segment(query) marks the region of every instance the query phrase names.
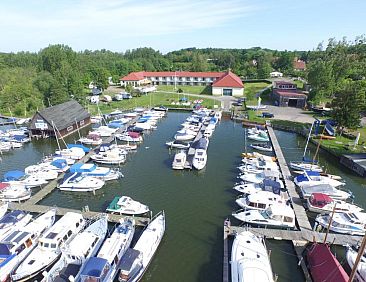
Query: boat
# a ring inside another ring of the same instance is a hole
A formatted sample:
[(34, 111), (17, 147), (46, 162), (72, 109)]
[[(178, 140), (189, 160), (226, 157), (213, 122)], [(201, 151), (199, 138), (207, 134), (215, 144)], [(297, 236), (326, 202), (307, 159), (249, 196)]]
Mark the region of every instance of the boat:
[[(323, 176), (333, 179), (338, 180), (342, 180), (342, 177), (338, 175), (331, 174), (323, 172), (319, 172), (320, 175)], [(293, 173), (296, 174), (303, 174), (304, 171), (302, 170), (294, 170)]]
[(323, 139), (332, 140), (336, 139), (336, 136), (331, 136), (322, 134), (318, 134), (320, 135), (314, 136), (314, 139)]
[(74, 173), (70, 172), (65, 174), (62, 183), (58, 185), (58, 188), (62, 191), (83, 192), (92, 192), (100, 189), (104, 186), (105, 182), (103, 180), (93, 177), (84, 175), (80, 173)]
[(288, 199), (283, 198), (281, 195), (268, 191), (257, 191), (256, 193), (245, 195), (247, 196), (240, 197), (236, 199), (236, 203), (242, 208), (245, 210), (258, 210), (262, 211), (268, 209), (270, 206), (275, 204), (280, 205), (287, 205), (289, 204)]
[(168, 110), (168, 108), (164, 106), (160, 105), (162, 106), (157, 106), (153, 107), (153, 110), (156, 111), (160, 111), (167, 112)]
[(118, 140), (127, 142), (138, 143), (142, 142), (143, 140), (142, 136), (139, 133), (135, 132), (130, 131), (120, 134), (116, 134), (115, 136)]
[(207, 127), (206, 126), (204, 133), (203, 131), (203, 136), (207, 138), (210, 138), (212, 135), (214, 131), (214, 129), (210, 127), (211, 128)]
[[(259, 191), (269, 191), (279, 195), (283, 192), (286, 193), (286, 191), (284, 187), (283, 181), (277, 181), (268, 179), (264, 179), (263, 182), (259, 183), (247, 183), (243, 182), (237, 183), (236, 184), (233, 188), (235, 190), (241, 193), (246, 194), (251, 194), (255, 193)], [(280, 190), (285, 190), (283, 191)]]
[(189, 141), (195, 138), (197, 134), (196, 132), (189, 130), (185, 130), (181, 132), (177, 132), (174, 136), (174, 139), (178, 141)]
[(316, 282), (331, 281), (344, 282), (348, 282), (349, 278), (346, 272), (336, 258), (332, 253), (329, 246), (326, 244), (317, 243), (313, 243), (307, 250), (306, 254), (306, 258), (309, 270), (313, 281)]
[(312, 193), (312, 195), (308, 198), (307, 199), (307, 207), (309, 211), (317, 213), (330, 213), (335, 209), (336, 212), (361, 212), (363, 209), (357, 205), (351, 204), (341, 200), (335, 200), (333, 199), (329, 196), (325, 194), (321, 193)]
[(68, 149), (77, 148), (78, 148), (83, 150), (85, 154), (90, 152), (91, 149), (90, 148), (85, 146), (82, 144), (68, 144), (66, 145)]
[(273, 274), (267, 249), (263, 238), (255, 236), (254, 234), (248, 231), (243, 231), (235, 236), (232, 247), (231, 256), (231, 272), (232, 282), (240, 282), (244, 281), (257, 282), (274, 282)]
[(85, 137), (83, 137), (78, 140), (78, 142), (79, 142), (86, 145), (94, 145), (96, 146), (102, 144), (103, 141), (99, 134), (94, 133), (90, 133)]
[(304, 171), (304, 173), (294, 178), (294, 183), (299, 187), (306, 187), (324, 184), (328, 184), (334, 187), (337, 187), (345, 185), (345, 183), (325, 176), (321, 176), (319, 172), (311, 171)]
[(96, 257), (90, 257), (83, 266), (80, 273), (80, 280), (85, 281), (112, 282), (116, 276), (118, 271), (118, 267), (122, 260), (123, 255), (130, 246), (135, 230), (135, 224), (134, 220), (128, 219), (121, 219), (120, 224), (115, 229), (111, 236), (106, 239)]
[(70, 243), (73, 239), (83, 228), (85, 224), (84, 218), (80, 213), (68, 212), (60, 219), (39, 238), (39, 242), (37, 246), (20, 264), (12, 273), (11, 277), (13, 281), (23, 281), (31, 279), (51, 267), (61, 256), (61, 248)]
[(115, 214), (137, 215), (144, 214), (150, 211), (149, 207), (139, 202), (134, 200), (127, 196), (118, 197), (118, 196), (113, 199), (113, 200), (108, 206), (106, 210), (108, 212)]
[(205, 137), (203, 137), (199, 139), (198, 140), (191, 143), (191, 147), (197, 150), (198, 149), (207, 150), (209, 143), (209, 139)]
[(91, 132), (88, 134), (96, 134), (100, 136), (101, 137), (109, 137), (113, 134), (119, 129), (117, 128), (111, 128), (107, 126), (101, 126), (95, 129)]
[(254, 158), (256, 159), (250, 159), (245, 161), (243, 165), (237, 167), (243, 173), (247, 172), (250, 173), (259, 173), (266, 170), (277, 171), (279, 172), (279, 168), (276, 162), (271, 161), (267, 161), (263, 159), (259, 158)]
[(329, 223), (331, 214), (321, 214), (317, 215), (316, 219), (315, 219), (317, 223), (325, 229), (329, 227), (329, 230), (334, 231), (332, 232), (354, 235), (365, 235), (366, 227), (365, 223), (366, 221), (366, 213), (359, 212), (349, 213), (339, 212), (335, 212), (332, 219), (330, 226)]
[(293, 210), (290, 206), (281, 204), (281, 205), (274, 204), (270, 206), (265, 210), (261, 211), (257, 210), (248, 210), (246, 211), (242, 210), (232, 213), (232, 216), (243, 222), (255, 225), (261, 226), (281, 228), (288, 228), (292, 229), (295, 228), (295, 215)]
[(92, 116), (90, 119), (91, 123), (94, 124), (101, 123), (103, 119), (103, 117), (99, 115), (97, 116)]
[[(325, 125), (325, 130), (329, 136), (334, 137), (335, 137), (335, 130), (329, 122), (328, 121)], [(322, 138), (324, 138), (323, 136)]]
[(267, 161), (276, 161), (276, 157), (269, 156), (256, 152), (244, 152), (246, 153), (241, 153), (242, 160), (244, 163), (247, 159), (251, 159), (262, 158)]
[(27, 224), (29, 223), (32, 218), (32, 215), (23, 211), (18, 210), (14, 210), (4, 215), (0, 220), (0, 240), (1, 240), (7, 236), (7, 235), (13, 231), (23, 227)]
[(305, 171), (313, 171), (321, 173), (323, 170), (319, 165), (307, 162), (301, 161), (303, 162), (290, 162), (290, 168), (301, 171), (300, 173), (302, 174)]
[(267, 106), (265, 105), (258, 105), (260, 106), (256, 105), (247, 105), (246, 108), (253, 110), (262, 110), (267, 108)]
[(8, 183), (12, 185), (23, 185), (27, 188), (31, 188), (44, 185), (48, 183), (48, 181), (43, 178), (42, 179), (42, 175), (36, 175), (38, 176), (32, 175), (28, 175), (21, 171), (15, 170), (14, 171), (10, 171), (4, 174), (4, 182)]
[(57, 210), (53, 209), (40, 216), (33, 221), (29, 223), (25, 226), (15, 231), (13, 231), (0, 241), (0, 281), (8, 281), (11, 273), (20, 263), (37, 245), (39, 237), (49, 228), (52, 226), (55, 220), (56, 211)]
[(82, 163), (78, 163), (73, 165), (70, 167), (70, 172), (73, 173), (80, 173), (84, 175), (97, 178), (106, 181), (119, 179), (119, 178), (123, 177), (123, 175), (119, 170), (108, 168), (110, 167), (100, 167), (94, 164), (89, 163), (85, 164)]
[[(0, 219), (4, 218), (3, 217), (6, 213), (8, 209), (9, 205), (8, 203), (2, 203), (0, 206)], [(1, 182), (0, 184), (1, 186)]]
[(119, 267), (120, 271), (118, 278), (119, 281), (124, 282), (132, 282), (139, 281), (143, 276), (148, 267), (151, 262), (153, 257), (156, 252), (165, 232), (165, 215), (164, 210), (156, 215), (144, 230), (142, 234), (133, 248), (132, 251), (128, 251), (124, 257), (122, 258), (122, 262)]
[(0, 182), (0, 201), (7, 202), (19, 202), (24, 201), (30, 198), (31, 196), (31, 190), (30, 188), (26, 188), (25, 185), (20, 184), (16, 184), (4, 183)]
[(125, 162), (126, 160), (126, 154), (122, 154), (119, 150), (114, 150), (105, 152), (100, 152), (97, 154), (91, 155), (90, 159), (91, 158), (94, 161), (98, 163), (107, 164), (120, 164)]
[(186, 160), (187, 156), (186, 152), (182, 150), (182, 151), (179, 152), (175, 154), (174, 159), (172, 164), (172, 168), (176, 170), (180, 170), (184, 169), (184, 167)]
[(82, 231), (75, 236), (73, 240), (62, 248), (62, 254), (60, 259), (52, 267), (49, 271), (42, 273), (43, 277), (42, 282), (63, 281), (65, 278), (70, 280), (71, 276), (74, 281), (78, 281), (78, 275), (83, 264), (88, 258), (96, 255), (106, 236), (108, 229), (108, 215), (101, 215), (88, 221)]
[(207, 159), (207, 151), (204, 149), (196, 149), (195, 152), (193, 159), (192, 164), (195, 169), (199, 170), (203, 169), (206, 165)]
[(268, 134), (264, 131), (261, 131), (257, 134), (250, 134), (248, 135), (248, 139), (249, 139), (262, 142), (268, 142), (270, 141), (269, 138)]
[(189, 149), (190, 145), (190, 142), (186, 142), (177, 140), (172, 140), (174, 141), (170, 141), (166, 142), (166, 145), (172, 148), (183, 149)]
[(348, 192), (335, 188), (332, 186), (328, 184), (320, 184), (322, 185), (317, 185), (305, 187), (300, 187), (301, 196), (305, 199), (309, 198), (314, 193), (321, 193), (329, 196), (333, 199), (338, 200), (346, 200), (351, 197), (352, 197), (352, 194)]
[[(355, 281), (366, 282), (366, 255), (364, 252), (360, 259), (357, 269), (355, 273)], [(346, 258), (349, 265), (351, 269), (353, 269), (359, 250), (359, 249), (355, 247), (347, 246)]]
[(263, 182), (264, 179), (269, 179), (277, 181), (280, 179), (280, 175), (281, 175), (279, 171), (269, 170), (265, 170), (258, 173), (247, 173), (239, 176), (237, 177), (244, 181), (254, 183), (259, 183)]
[(83, 149), (78, 147), (71, 147), (73, 148), (69, 148), (60, 150), (56, 150), (55, 152), (56, 154), (61, 156), (65, 158), (69, 158), (75, 160), (79, 160), (85, 156), (85, 153)]
[(252, 143), (254, 144), (250, 144), (250, 147), (257, 150), (263, 151), (272, 152), (273, 150), (272, 146), (268, 143)]

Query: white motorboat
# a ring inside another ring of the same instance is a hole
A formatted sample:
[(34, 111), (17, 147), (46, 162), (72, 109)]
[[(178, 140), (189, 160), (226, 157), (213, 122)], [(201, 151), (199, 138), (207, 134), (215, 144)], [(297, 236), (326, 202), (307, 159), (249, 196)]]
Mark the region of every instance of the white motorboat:
[(254, 144), (250, 144), (250, 147), (257, 150), (263, 151), (272, 152), (273, 150), (272, 146), (268, 143), (252, 143)]
[(337, 189), (332, 186), (328, 184), (324, 184), (322, 185), (317, 185), (306, 187), (300, 187), (301, 196), (305, 199), (309, 198), (314, 193), (320, 193), (325, 194), (329, 196), (333, 199), (342, 200), (346, 200), (352, 196), (352, 194), (348, 192), (338, 189)]
[(267, 133), (267, 131), (262, 128), (264, 127), (251, 127), (253, 128), (248, 128), (247, 130), (248, 134), (252, 134), (251, 135), (255, 134), (259, 134), (266, 135)]
[(174, 141), (170, 141), (166, 142), (166, 144), (168, 147), (180, 149), (188, 149), (190, 146), (190, 142), (179, 141), (177, 140), (172, 140)]
[(290, 162), (290, 168), (291, 168), (295, 170), (299, 170), (303, 172), (304, 171), (313, 171), (320, 172), (324, 171), (322, 169), (319, 165), (306, 162)]
[(59, 189), (63, 191), (82, 192), (92, 192), (100, 189), (104, 186), (105, 182), (103, 180), (93, 177), (81, 174), (82, 173), (66, 173), (63, 179), (63, 181), (58, 187)]
[(9, 142), (1, 142), (0, 140), (0, 152), (7, 152), (11, 150), (12, 150), (13, 147), (12, 146)]
[(136, 127), (140, 128), (144, 130), (149, 130), (156, 129), (156, 126), (150, 123), (146, 122), (136, 122), (135, 124), (135, 128)]
[(136, 143), (141, 143), (143, 140), (142, 136), (139, 133), (130, 131), (120, 134), (116, 134), (115, 136), (118, 140), (127, 142)]
[(261, 132), (258, 134), (250, 134), (248, 135), (248, 139), (249, 139), (261, 142), (268, 142), (270, 141), (267, 133), (263, 133)]
[(153, 257), (156, 252), (165, 232), (165, 215), (164, 210), (154, 217), (147, 227), (144, 230), (133, 249), (129, 249), (128, 251), (122, 259), (122, 263), (120, 265), (121, 270), (119, 275), (118, 280), (122, 282), (135, 282), (140, 280), (151, 262)]
[(206, 127), (204, 133), (203, 131), (203, 136), (207, 138), (210, 138), (212, 135), (214, 131), (214, 129)]
[(245, 210), (265, 210), (269, 208), (270, 206), (275, 205), (287, 205), (288, 203), (288, 199), (285, 199), (279, 195), (269, 191), (258, 191), (258, 192), (241, 197), (240, 197), (236, 199), (236, 203)]
[(72, 241), (76, 234), (82, 230), (85, 224), (85, 222), (82, 215), (78, 213), (68, 212), (60, 219), (39, 238), (39, 243), (37, 246), (13, 272), (11, 277), (13, 281), (23, 281), (28, 280), (43, 272), (60, 258), (61, 254), (61, 248)]
[(30, 198), (31, 196), (31, 190), (30, 188), (26, 188), (25, 185), (19, 184), (1, 183), (0, 181), (0, 201), (7, 202), (19, 202), (24, 201)]
[(104, 240), (108, 230), (108, 215), (103, 215), (89, 221), (82, 232), (78, 233), (70, 243), (62, 248), (62, 253), (61, 257), (48, 272), (41, 273), (44, 277), (42, 282), (46, 282), (61, 281), (65, 278), (73, 277), (73, 281), (77, 281), (81, 267), (88, 258), (96, 255)]
[(236, 235), (232, 246), (231, 257), (231, 272), (232, 282), (240, 282), (244, 281), (257, 282), (274, 282), (273, 275), (269, 257), (265, 244), (264, 239), (256, 236), (252, 233), (248, 231), (244, 231)]
[(52, 226), (55, 220), (56, 211), (57, 210), (53, 209), (40, 216), (33, 221), (22, 228), (20, 228), (16, 231), (11, 232), (4, 238), (0, 242), (0, 281), (8, 281), (11, 273), (30, 252), (37, 246), (38, 240), (42, 233)]
[(284, 189), (284, 185), (283, 181), (277, 181), (266, 179), (262, 181), (264, 182), (258, 183), (247, 183), (243, 182), (237, 183), (236, 184), (233, 188), (235, 190), (241, 193), (246, 194), (251, 194), (255, 193), (259, 191), (269, 191), (273, 192), (277, 194), (280, 194), (282, 189)]
[(80, 173), (87, 176), (93, 177), (104, 180), (104, 181), (115, 180), (120, 178), (124, 176), (123, 175), (119, 170), (110, 168), (108, 167), (100, 167), (94, 164), (90, 163), (85, 164), (81, 163), (73, 164), (70, 168), (70, 172), (73, 173)]
[(126, 154), (122, 154), (119, 150), (114, 150), (105, 152), (100, 152), (97, 154), (91, 155), (91, 159), (98, 163), (107, 164), (120, 164), (125, 162), (126, 160)]
[(195, 138), (197, 134), (195, 132), (194, 134), (192, 133), (188, 134), (190, 133), (177, 133), (174, 135), (174, 139), (178, 141), (190, 141), (194, 139)]
[[(364, 251), (363, 255), (362, 255), (358, 265), (357, 270), (355, 273), (355, 281), (364, 282), (366, 282), (366, 255)], [(357, 248), (349, 246), (347, 248), (346, 257), (348, 264), (350, 267), (350, 269), (353, 269), (358, 253), (358, 248)]]
[(338, 212), (351, 212), (349, 213), (356, 212), (361, 212), (363, 209), (357, 205), (351, 204), (341, 200), (335, 200), (333, 199), (329, 196), (325, 194), (321, 193), (312, 193), (312, 195), (308, 198), (307, 199), (307, 206), (309, 210), (309, 211), (317, 213), (331, 213), (335, 206), (335, 211)]
[(125, 252), (129, 248), (134, 235), (135, 229), (135, 222), (130, 219), (121, 219), (121, 221), (112, 234), (103, 244), (97, 256), (98, 257), (90, 257), (85, 263), (82, 268), (80, 273), (80, 277), (81, 281), (87, 281), (112, 282), (117, 274), (119, 265)]
[(149, 207), (127, 196), (123, 196), (121, 197), (115, 197), (111, 203), (109, 205), (106, 210), (106, 211), (114, 214), (118, 214), (135, 215), (144, 214), (150, 211)]
[(185, 151), (181, 151), (177, 153), (176, 153), (174, 157), (173, 163), (172, 164), (172, 168), (177, 170), (181, 170), (185, 168), (184, 167), (186, 161), (187, 155)]
[(109, 137), (113, 135), (118, 129), (119, 128), (110, 128), (107, 126), (101, 126), (89, 133), (92, 134), (96, 134), (100, 136), (101, 137)]
[(243, 173), (247, 172), (250, 173), (259, 173), (266, 170), (279, 171), (279, 167), (278, 167), (277, 163), (276, 163), (272, 161), (266, 161), (259, 158), (248, 161), (247, 162), (237, 168)]
[(78, 147), (73, 147), (71, 148), (59, 150), (57, 150), (54, 152), (58, 155), (62, 156), (62, 157), (71, 159), (75, 160), (79, 160), (85, 156), (85, 153), (83, 149)]
[(35, 165), (29, 166), (25, 169), (25, 173), (32, 176), (36, 178), (41, 178), (47, 181), (56, 179), (58, 176), (58, 171), (48, 166), (46, 166), (43, 164), (38, 164), (40, 165)]
[(0, 240), (1, 240), (7, 236), (7, 235), (13, 231), (23, 227), (32, 219), (32, 215), (23, 211), (18, 210), (14, 210), (4, 215), (0, 220)]
[(199, 170), (203, 169), (206, 165), (207, 159), (207, 151), (203, 149), (196, 149), (195, 152), (193, 159), (192, 164), (195, 169)]
[(100, 135), (94, 133), (90, 133), (85, 137), (83, 137), (78, 140), (78, 142), (79, 142), (86, 145), (92, 145), (96, 146), (102, 144), (103, 141)]
[(28, 175), (21, 171), (14, 170), (16, 171), (10, 171), (4, 174), (4, 182), (13, 185), (23, 185), (27, 188), (31, 188), (44, 185), (48, 183), (48, 181), (38, 175), (37, 176), (33, 175)]
[(320, 176), (319, 172), (311, 171), (304, 171), (304, 173), (295, 177), (294, 182), (298, 187), (306, 187), (325, 184), (328, 184), (334, 187), (345, 185), (345, 183), (325, 176)]
[(280, 172), (278, 171), (269, 170), (265, 170), (259, 173), (247, 173), (239, 176), (240, 179), (247, 182), (256, 183), (260, 183), (264, 181), (262, 180), (269, 179), (277, 181), (278, 181), (280, 177)]
[(248, 163), (246, 162), (251, 161), (255, 159), (260, 158), (266, 161), (272, 161), (272, 162), (276, 161), (276, 158), (274, 157), (269, 156), (256, 152), (252, 152), (250, 153), (243, 153), (241, 154), (243, 163)]
[(241, 210), (232, 214), (236, 218), (241, 221), (251, 224), (261, 226), (283, 228), (295, 228), (295, 215), (293, 210), (290, 206), (286, 205), (272, 205), (267, 209), (262, 211), (256, 210), (249, 210), (245, 211)]
[(356, 212), (358, 213), (340, 213), (336, 212), (333, 216), (331, 224), (329, 225), (331, 214), (321, 214), (317, 215), (316, 219), (315, 219), (318, 224), (324, 228), (328, 228), (332, 231), (338, 233), (348, 234), (355, 235), (364, 235), (366, 230), (365, 221), (366, 223), (366, 213)]

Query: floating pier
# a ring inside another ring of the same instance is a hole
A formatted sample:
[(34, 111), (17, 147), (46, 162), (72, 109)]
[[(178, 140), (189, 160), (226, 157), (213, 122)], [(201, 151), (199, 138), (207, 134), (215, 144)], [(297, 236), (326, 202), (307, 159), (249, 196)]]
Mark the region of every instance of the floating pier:
[[(282, 174), (285, 186), (292, 201), (292, 206), (296, 217), (297, 227), (293, 230), (287, 230), (268, 228), (259, 228), (232, 226), (225, 223), (224, 228), (224, 246), (223, 281), (229, 281), (228, 252), (228, 236), (234, 236), (238, 233), (247, 230), (251, 231), (254, 234), (269, 239), (292, 241), (299, 263), (303, 271), (306, 281), (312, 281), (303, 257), (303, 253), (308, 242), (314, 242), (323, 243), (327, 234), (313, 231), (301, 199), (292, 180), (292, 177), (273, 129), (271, 126), (267, 126), (267, 130)], [(355, 236), (340, 234), (328, 233), (326, 241), (336, 245), (360, 245), (363, 236)]]

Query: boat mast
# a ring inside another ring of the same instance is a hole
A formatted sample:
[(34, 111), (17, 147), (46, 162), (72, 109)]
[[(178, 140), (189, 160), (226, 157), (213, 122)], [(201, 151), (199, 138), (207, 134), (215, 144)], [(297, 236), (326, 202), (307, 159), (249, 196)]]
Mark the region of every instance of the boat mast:
[(13, 118), (12, 110), (11, 112), (10, 108), (8, 108), (9, 110), (9, 112), (11, 116), (13, 123), (13, 124), (15, 128), (16, 130), (17, 128), (14, 117)]
[(59, 150), (61, 150), (60, 145), (57, 134), (55, 125), (54, 124), (53, 120), (51, 121), (52, 123), (52, 125), (54, 132), (58, 147)]
[(303, 160), (305, 160), (305, 157), (307, 149), (311, 135), (312, 130), (313, 128), (314, 122), (313, 122), (310, 129), (307, 139), (306, 146), (305, 145), (303, 156)]
[(348, 282), (352, 282), (355, 276), (358, 266), (359, 263), (363, 255), (366, 245), (366, 235), (364, 235), (361, 245), (359, 250), (353, 267), (352, 270), (351, 274), (350, 274)]
[(334, 205), (332, 213), (328, 224), (325, 236), (324, 241), (323, 243), (325, 244), (326, 243), (330, 228), (331, 224), (333, 220), (333, 218), (336, 208), (337, 203), (334, 204), (336, 205)]
[(76, 125), (79, 137), (80, 140), (81, 138), (81, 137), (79, 128), (78, 123), (76, 119), (75, 117), (75, 119)]
[(325, 130), (325, 126), (320, 137), (320, 139), (318, 143), (318, 145), (315, 153), (313, 159), (312, 163), (314, 164), (316, 159), (317, 154), (318, 154), (321, 143), (323, 139), (323, 135)]

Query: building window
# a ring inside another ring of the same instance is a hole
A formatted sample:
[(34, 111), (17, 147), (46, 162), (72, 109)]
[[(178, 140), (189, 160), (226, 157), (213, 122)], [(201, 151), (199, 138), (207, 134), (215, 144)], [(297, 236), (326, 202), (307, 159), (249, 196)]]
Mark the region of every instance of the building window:
[(73, 126), (69, 126), (68, 128), (67, 126), (67, 131), (69, 132), (73, 130)]
[(83, 126), (85, 123), (83, 119), (81, 122), (80, 120), (80, 126)]

